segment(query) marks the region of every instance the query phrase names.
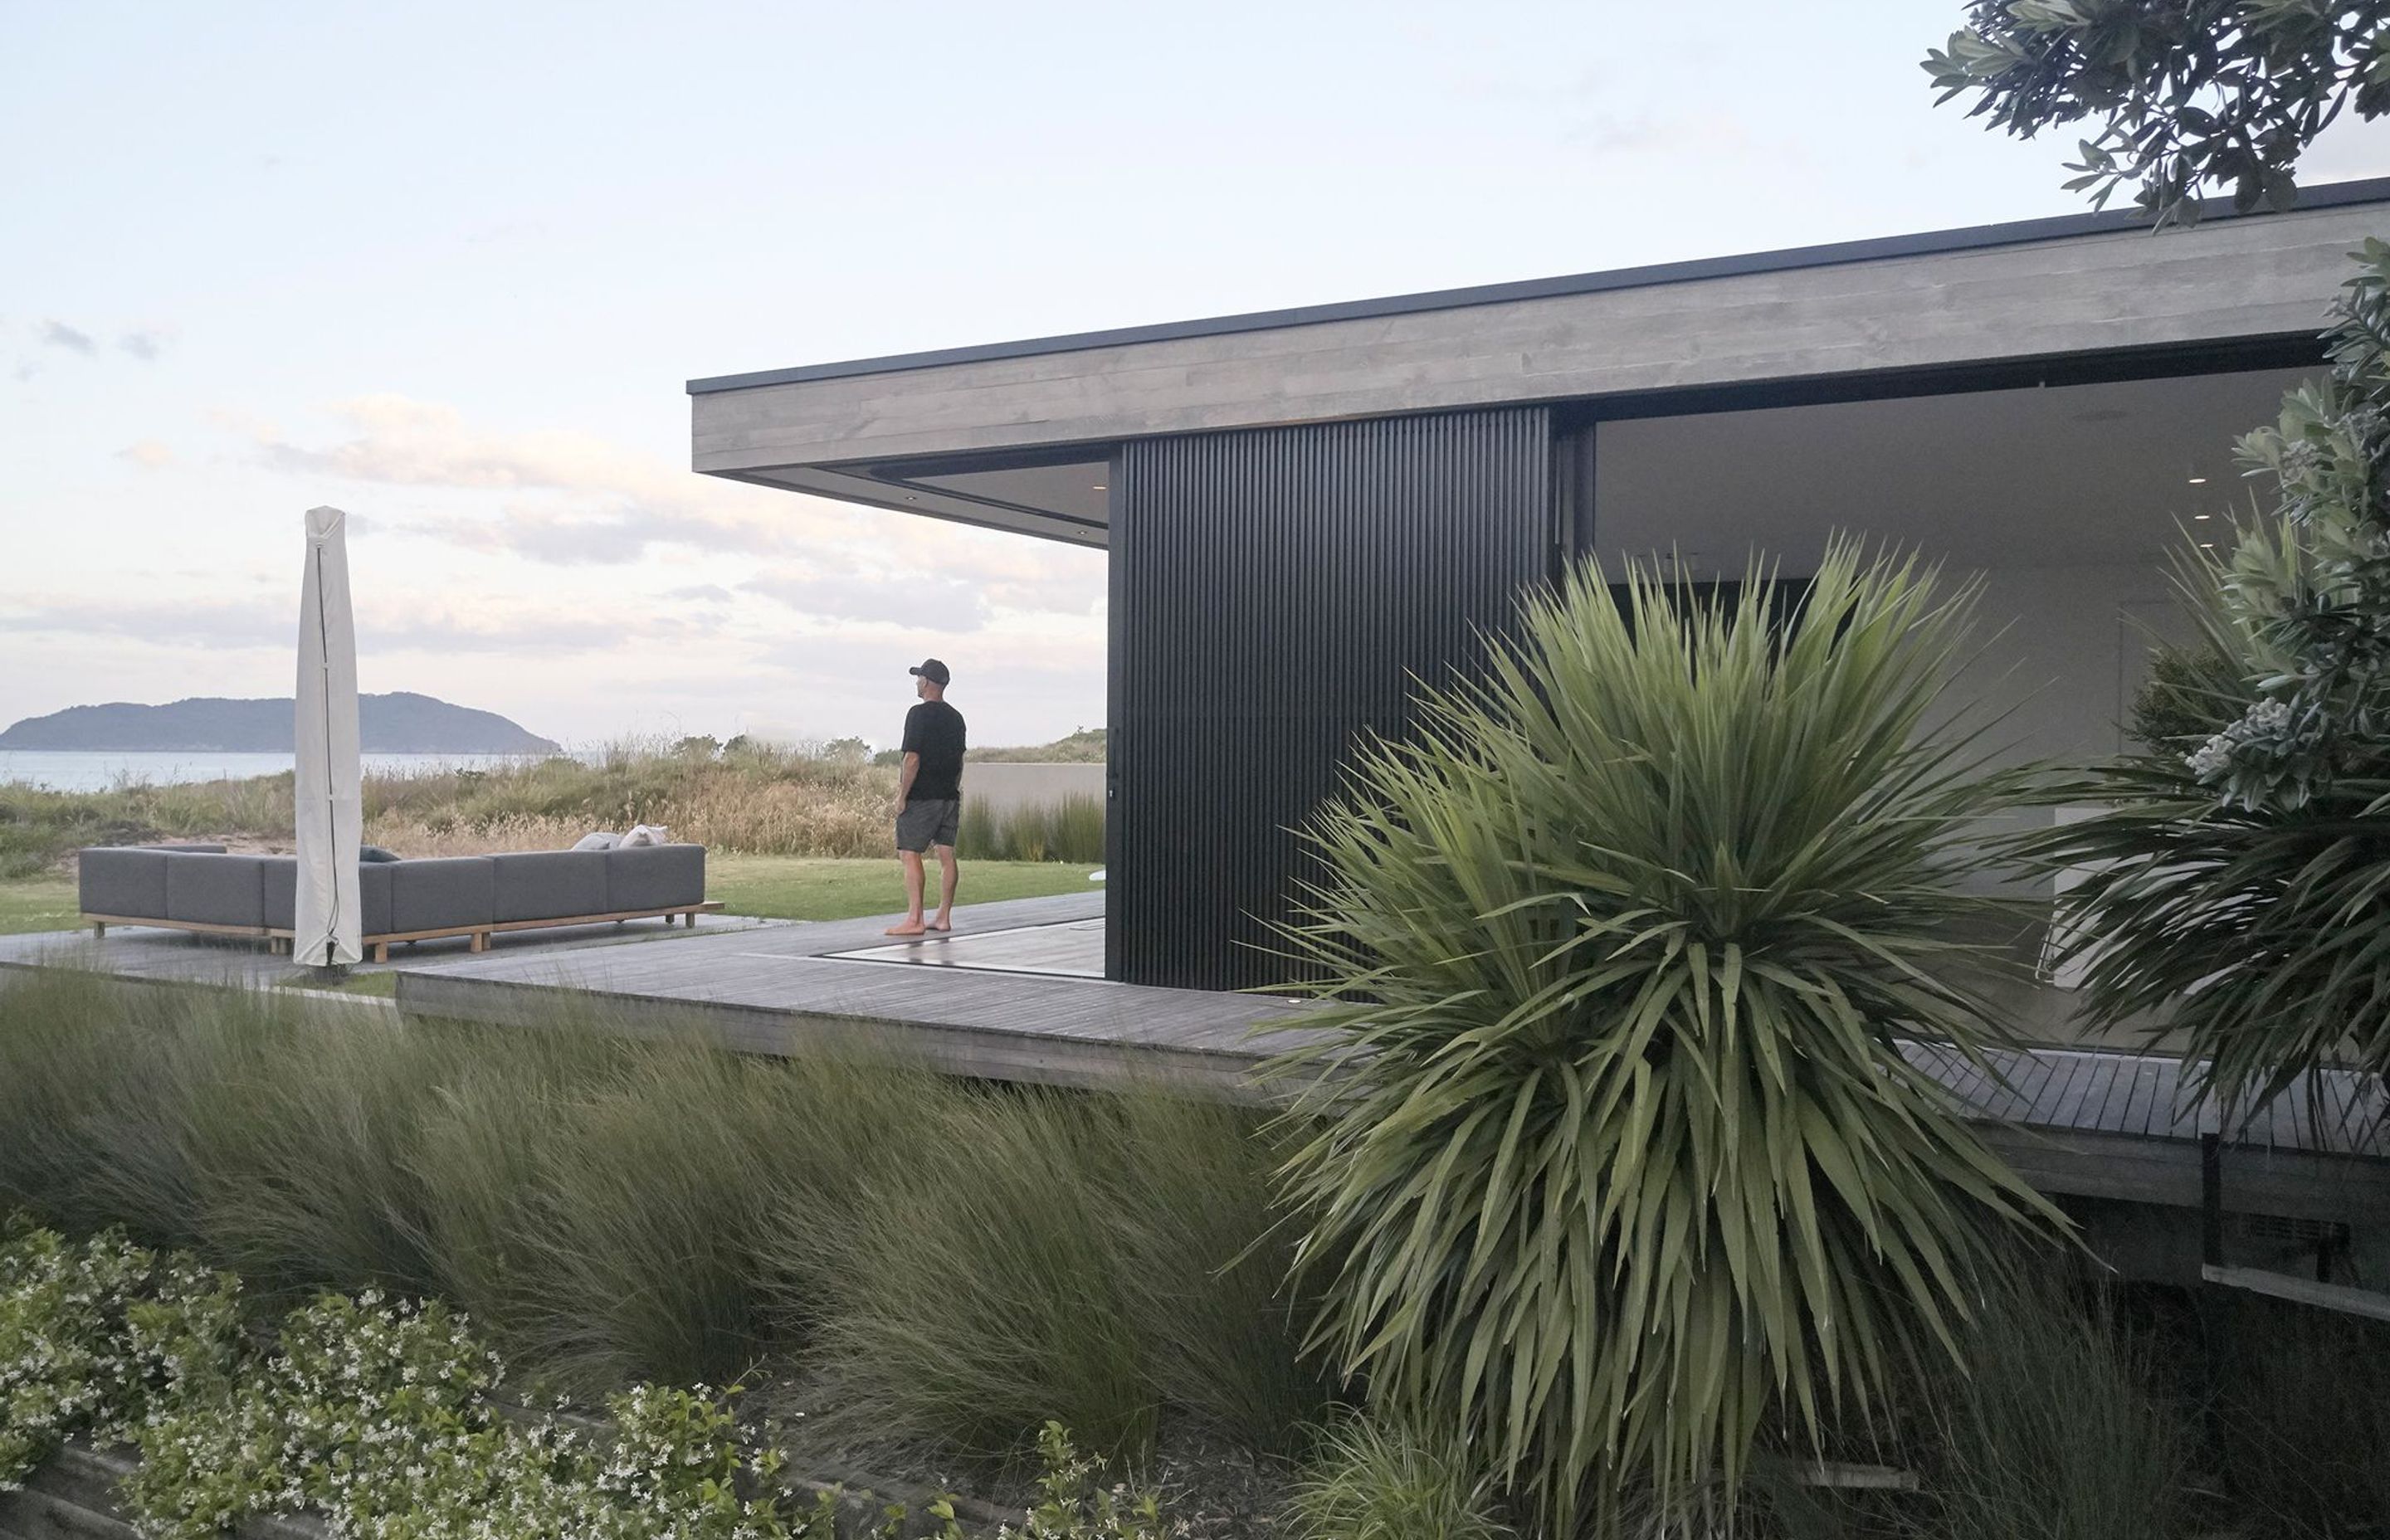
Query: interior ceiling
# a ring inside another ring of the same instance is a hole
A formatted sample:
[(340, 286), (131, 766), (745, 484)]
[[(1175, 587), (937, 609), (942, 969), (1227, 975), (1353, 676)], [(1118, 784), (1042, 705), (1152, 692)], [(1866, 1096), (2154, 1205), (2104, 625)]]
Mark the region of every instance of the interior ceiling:
[(1100, 461), (983, 470), (954, 475), (918, 475), (910, 481), (976, 498), (1053, 512), (1100, 524), (1108, 521), (1107, 484), (1109, 463)]
[[(1758, 552), (1806, 571), (1835, 530), (1881, 536), (1953, 564), (1980, 569), (2156, 563), (2188, 528), (2204, 536), (2250, 497), (2230, 454), (2237, 437), (2275, 417), (2281, 395), (2308, 371), (2258, 372), (1913, 397), (1604, 422), (1596, 430), (1595, 547), (1607, 559), (1673, 553), (1687, 571), (1738, 575)], [(910, 476), (898, 484), (1078, 520), (1097, 542), (1108, 519), (1108, 462), (1094, 460)]]
[(2281, 395), (2308, 372), (2262, 372), (1871, 401), (1602, 423), (1596, 441), (1595, 547), (1607, 559), (1670, 553), (1690, 572), (1740, 574), (1755, 550), (1805, 572), (1837, 529), (1887, 537), (1932, 558), (1978, 569), (2120, 563), (2150, 565), (2178, 542), (2186, 526), (2204, 539), (2251, 497), (2231, 456), (2236, 439), (2276, 417)]

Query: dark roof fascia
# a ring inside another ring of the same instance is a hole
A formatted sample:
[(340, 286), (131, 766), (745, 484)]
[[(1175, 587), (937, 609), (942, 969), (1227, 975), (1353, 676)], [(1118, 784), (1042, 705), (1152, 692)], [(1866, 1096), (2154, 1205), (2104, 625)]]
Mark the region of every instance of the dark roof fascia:
[[(693, 379), (686, 384), (688, 394), (699, 395), (761, 387), (1208, 336), (1216, 336), (1483, 305), (2038, 242), (2147, 228), (2147, 218), (2131, 210), (2114, 210), (1614, 270), (940, 350)], [(2294, 213), (2340, 207), (2390, 202), (2390, 176), (2302, 188)], [(2228, 211), (2208, 215), (2201, 222), (2274, 216), (2260, 210), (2243, 215)]]

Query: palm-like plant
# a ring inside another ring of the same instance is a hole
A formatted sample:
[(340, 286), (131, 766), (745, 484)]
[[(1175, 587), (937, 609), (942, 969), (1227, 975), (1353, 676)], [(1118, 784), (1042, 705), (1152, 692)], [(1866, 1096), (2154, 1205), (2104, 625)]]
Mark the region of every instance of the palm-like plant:
[(1681, 1495), (1734, 1484), (1760, 1425), (1774, 1413), (1814, 1437), (1837, 1404), (1872, 1405), (1914, 1354), (1948, 1352), (1998, 1227), (2062, 1222), (1973, 1137), (1897, 1046), (1904, 1036), (1974, 1048), (1993, 1029), (1968, 976), (1986, 954), (1968, 826), (2012, 794), (2013, 776), (1981, 774), (1967, 734), (1936, 723), (1934, 707), (1972, 597), (1936, 598), (1932, 572), (1839, 545), (1829, 553), (1791, 630), (1772, 627), (1764, 580), (1712, 610), (1639, 572), (1621, 606), (1594, 565), (1525, 601), (1518, 628), (1480, 681), (1425, 697), (1413, 737), (1364, 751), (1351, 786), (1310, 828), (1324, 867), (1291, 943), (1319, 972), (1334, 1041), (1280, 1062), (1282, 1073), (1320, 1072), (1299, 1102), (1317, 1129), (1285, 1169), (1286, 1195), (1308, 1227), (1297, 1254), (1325, 1295), (1317, 1339), (1396, 1418), (1456, 1431), (1561, 1533), (1636, 1483)]

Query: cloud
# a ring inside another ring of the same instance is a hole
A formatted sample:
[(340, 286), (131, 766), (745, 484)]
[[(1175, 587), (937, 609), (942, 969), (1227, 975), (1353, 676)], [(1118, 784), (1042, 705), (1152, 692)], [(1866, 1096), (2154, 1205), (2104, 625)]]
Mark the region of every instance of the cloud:
[(703, 629), (686, 620), (661, 616), (615, 616), (598, 619), (541, 615), (497, 617), (449, 613), (413, 618), (400, 622), (373, 623), (359, 618), (358, 648), (365, 655), (400, 652), (502, 654), (518, 657), (608, 651), (634, 641), (685, 641), (703, 635)]
[[(682, 615), (642, 611), (629, 604), (595, 618), (582, 606), (567, 610), (527, 609), (510, 613), (429, 605), (400, 596), (358, 614), (358, 650), (365, 657), (396, 653), (497, 654), (521, 658), (608, 651), (632, 644), (711, 642), (714, 628)], [(0, 632), (110, 636), (179, 649), (231, 651), (268, 648), (286, 651), (295, 646), (297, 606), (293, 596), (262, 596), (250, 601), (175, 600), (117, 603), (82, 600), (35, 604), (0, 599)]]
[(145, 469), (158, 469), (173, 462), (174, 457), (173, 450), (167, 445), (156, 440), (144, 440), (118, 452), (118, 457), (131, 462)]
[(741, 588), (765, 596), (805, 614), (832, 619), (915, 624), (945, 632), (976, 632), (985, 624), (988, 608), (977, 584), (964, 578), (921, 574), (867, 574), (851, 570), (842, 571), (789, 571), (767, 572), (747, 580)]
[(96, 353), (96, 343), (89, 334), (56, 320), (48, 320), (43, 327), (40, 339), (45, 344), (90, 356)]
[(281, 605), (210, 600), (148, 600), (110, 603), (84, 600), (31, 604), (0, 598), (0, 631), (112, 635), (161, 645), (214, 649), (295, 646), (296, 607), (286, 615)]
[(698, 584), (666, 591), (661, 597), (666, 600), (709, 604), (726, 604), (734, 601), (736, 597), (730, 589), (715, 584)]
[(166, 340), (160, 331), (144, 329), (126, 333), (120, 338), (118, 345), (122, 351), (144, 362), (154, 362), (163, 351)]
[(417, 531), (473, 549), (509, 552), (530, 560), (559, 565), (614, 564), (638, 559), (659, 545), (745, 555), (858, 538), (864, 528), (857, 511), (811, 497), (765, 493), (706, 478), (586, 433), (563, 429), (502, 432), (475, 428), (453, 405), (378, 394), (340, 403), (329, 409), (349, 435), (326, 446), (299, 443), (269, 425), (220, 417), (219, 420), (255, 438), (263, 463), (289, 474), (390, 486), (519, 494), (491, 517), (439, 517), (417, 520)]

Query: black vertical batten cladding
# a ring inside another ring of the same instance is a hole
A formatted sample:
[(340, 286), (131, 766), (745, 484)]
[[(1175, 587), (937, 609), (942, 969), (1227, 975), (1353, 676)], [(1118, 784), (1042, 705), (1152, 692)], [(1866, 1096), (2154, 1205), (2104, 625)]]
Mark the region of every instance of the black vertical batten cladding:
[(1111, 801), (1106, 971), (1138, 983), (1214, 989), (1270, 983), (1285, 976), (1272, 924), (1285, 917), (1302, 858), (1293, 830), (1337, 785), (1338, 770), (1356, 735), (1402, 730), (1414, 688), (1480, 655), (1479, 632), (1507, 626), (1522, 587), (1548, 576), (1555, 536), (1548, 414), (1522, 407), (1131, 441), (1121, 447), (1111, 476)]

